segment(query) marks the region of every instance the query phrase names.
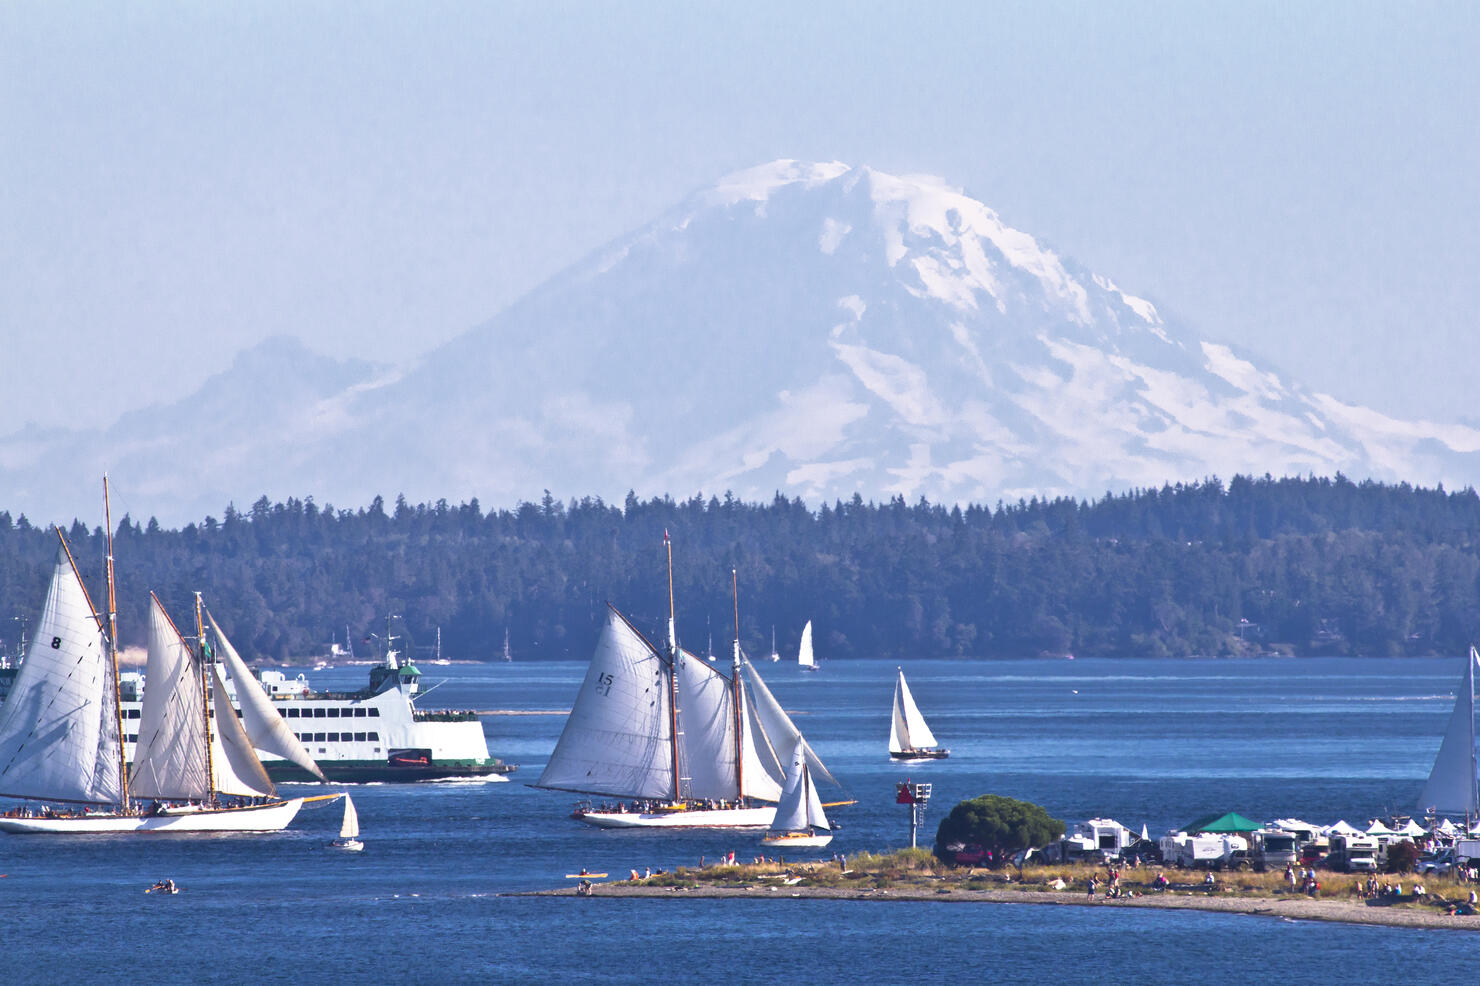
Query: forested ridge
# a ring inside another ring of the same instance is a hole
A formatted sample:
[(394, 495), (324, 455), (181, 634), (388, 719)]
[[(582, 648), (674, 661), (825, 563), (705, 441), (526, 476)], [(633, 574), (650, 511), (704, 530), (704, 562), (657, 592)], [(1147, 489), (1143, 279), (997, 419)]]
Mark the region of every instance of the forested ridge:
[[(256, 504), (174, 530), (124, 516), (114, 533), (121, 643), (142, 645), (149, 590), (185, 625), (195, 589), (247, 657), (279, 660), (318, 654), (348, 629), (357, 643), (395, 613), (422, 654), (440, 625), (445, 657), (492, 658), (501, 650), (506, 627), (517, 659), (588, 657), (608, 600), (643, 627), (658, 632), (667, 610), (663, 531), (672, 534), (681, 638), (689, 649), (704, 652), (708, 617), (716, 653), (727, 654), (731, 630), (730, 569), (738, 570), (743, 645), (752, 654), (768, 653), (773, 624), (782, 653), (793, 653), (804, 621), (813, 620), (820, 659), (927, 656), (1174, 656), (1264, 653), (1394, 655), (1461, 654), (1480, 630), (1480, 498), (1477, 493), (1352, 481), (1326, 478), (1233, 478), (1107, 495), (1093, 502), (1059, 499), (959, 508), (901, 500), (809, 505), (780, 495), (763, 504), (716, 497), (561, 501), (546, 493), (542, 501), (484, 513), (478, 504), (383, 505), (347, 510), (297, 499)], [(0, 642), (13, 651), (22, 618), (35, 623), (56, 553), (56, 534), (0, 511)], [(65, 533), (97, 605), (103, 605), (104, 532), (76, 520)]]

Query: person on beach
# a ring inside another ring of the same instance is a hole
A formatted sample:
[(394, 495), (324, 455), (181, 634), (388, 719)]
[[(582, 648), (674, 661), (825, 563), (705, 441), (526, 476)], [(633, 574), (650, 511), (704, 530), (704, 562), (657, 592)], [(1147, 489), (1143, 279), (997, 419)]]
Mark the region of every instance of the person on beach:
[(1214, 873), (1210, 870), (1205, 877), (1203, 882), (1206, 889), (1210, 892), (1216, 889), (1216, 879)]
[(1094, 899), (1096, 891), (1097, 884), (1095, 875), (1091, 875), (1088, 879), (1087, 887), (1088, 889), (1088, 899)]

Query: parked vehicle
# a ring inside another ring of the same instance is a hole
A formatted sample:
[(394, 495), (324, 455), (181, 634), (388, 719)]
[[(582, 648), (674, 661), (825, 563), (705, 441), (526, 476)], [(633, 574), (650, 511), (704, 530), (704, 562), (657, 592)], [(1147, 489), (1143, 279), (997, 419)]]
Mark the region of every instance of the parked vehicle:
[(1453, 870), (1455, 857), (1453, 849), (1447, 849), (1426, 854), (1419, 859), (1414, 868), (1415, 874), (1441, 876), (1448, 875)]
[(1208, 834), (1191, 835), (1179, 831), (1163, 836), (1159, 844), (1164, 862), (1169, 865), (1181, 868), (1225, 869), (1248, 861), (1249, 842), (1241, 836)]
[(1379, 844), (1376, 837), (1365, 835), (1345, 835), (1338, 834), (1330, 836), (1330, 849), (1327, 862), (1331, 868), (1348, 872), (1375, 872), (1379, 869), (1378, 860)]

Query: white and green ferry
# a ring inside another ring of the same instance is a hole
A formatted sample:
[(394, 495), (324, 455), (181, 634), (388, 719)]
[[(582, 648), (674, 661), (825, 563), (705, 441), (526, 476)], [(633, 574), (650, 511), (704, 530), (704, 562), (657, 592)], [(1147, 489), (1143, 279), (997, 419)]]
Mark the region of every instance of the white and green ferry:
[[(282, 671), (260, 670), (254, 672), (277, 710), (331, 782), (404, 782), (461, 777), (479, 777), (511, 773), (518, 768), (490, 756), (481, 721), (473, 710), (416, 709), (420, 672), (412, 663), (399, 663), (393, 650), (384, 663), (370, 667), (368, 687), (352, 692), (315, 692), (301, 674), (289, 679)], [(120, 676), (125, 756), (132, 762), (145, 684), (142, 674), (127, 673)], [(314, 777), (296, 764), (269, 753), (260, 753), (262, 762), (273, 781), (315, 781)]]

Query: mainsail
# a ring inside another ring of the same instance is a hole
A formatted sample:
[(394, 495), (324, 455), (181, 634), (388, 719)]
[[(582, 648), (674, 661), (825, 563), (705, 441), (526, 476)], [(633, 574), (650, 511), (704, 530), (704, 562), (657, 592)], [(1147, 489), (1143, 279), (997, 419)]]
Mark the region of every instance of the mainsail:
[(659, 799), (672, 797), (674, 769), (670, 720), (671, 689), (667, 663), (613, 608), (609, 610), (607, 624), (599, 639), (588, 672), (554, 751), (536, 786), (602, 795)]
[(139, 798), (204, 799), (210, 795), (211, 781), (207, 768), (207, 742), (204, 713), (204, 685), (197, 660), (156, 597), (151, 593), (146, 672), (147, 687), (143, 698), (131, 786), (132, 793)]
[(680, 747), (681, 770), (686, 782), (680, 786), (686, 797), (721, 800), (736, 798), (737, 794), (735, 720), (730, 680), (705, 661), (681, 649), (678, 672), (680, 717), (683, 742)]
[(1434, 765), (1420, 797), (1419, 808), (1432, 809), (1441, 814), (1480, 816), (1480, 794), (1477, 790), (1477, 760), (1476, 753), (1474, 676), (1480, 655), (1473, 646), (1467, 658), (1465, 674)]
[(277, 791), (254, 751), (246, 733), (231, 704), (219, 667), (212, 665), (210, 673), (215, 729), (212, 734), (212, 790), (231, 796), (276, 797)]
[(114, 693), (113, 666), (102, 628), (68, 554), (60, 551), (36, 633), (0, 713), (0, 793), (10, 796), (104, 804), (121, 802), (120, 749), (115, 708), (111, 700)]
[(802, 632), (798, 655), (798, 664), (804, 668), (811, 668), (816, 667), (812, 639), (812, 622), (808, 620)]
[(359, 835), (359, 828), (357, 811), (349, 795), (347, 793), (344, 798), (344, 814), (339, 836), (343, 840), (350, 840), (357, 839)]
[(289, 726), (277, 712), (271, 701), (219, 626), (207, 611), (206, 621), (217, 642), (217, 653), (223, 660), (235, 687), (242, 714), (242, 724), (254, 748), (286, 759), (324, 781), (325, 776)]
[(889, 752), (895, 753), (935, 747), (937, 741), (917, 707), (901, 669), (899, 669), (894, 696)]
[(826, 817), (815, 786), (811, 780), (807, 754), (804, 743), (800, 741), (794, 745), (784, 789), (773, 821), (769, 827), (774, 831), (800, 831), (814, 827), (829, 830), (830, 825)]

